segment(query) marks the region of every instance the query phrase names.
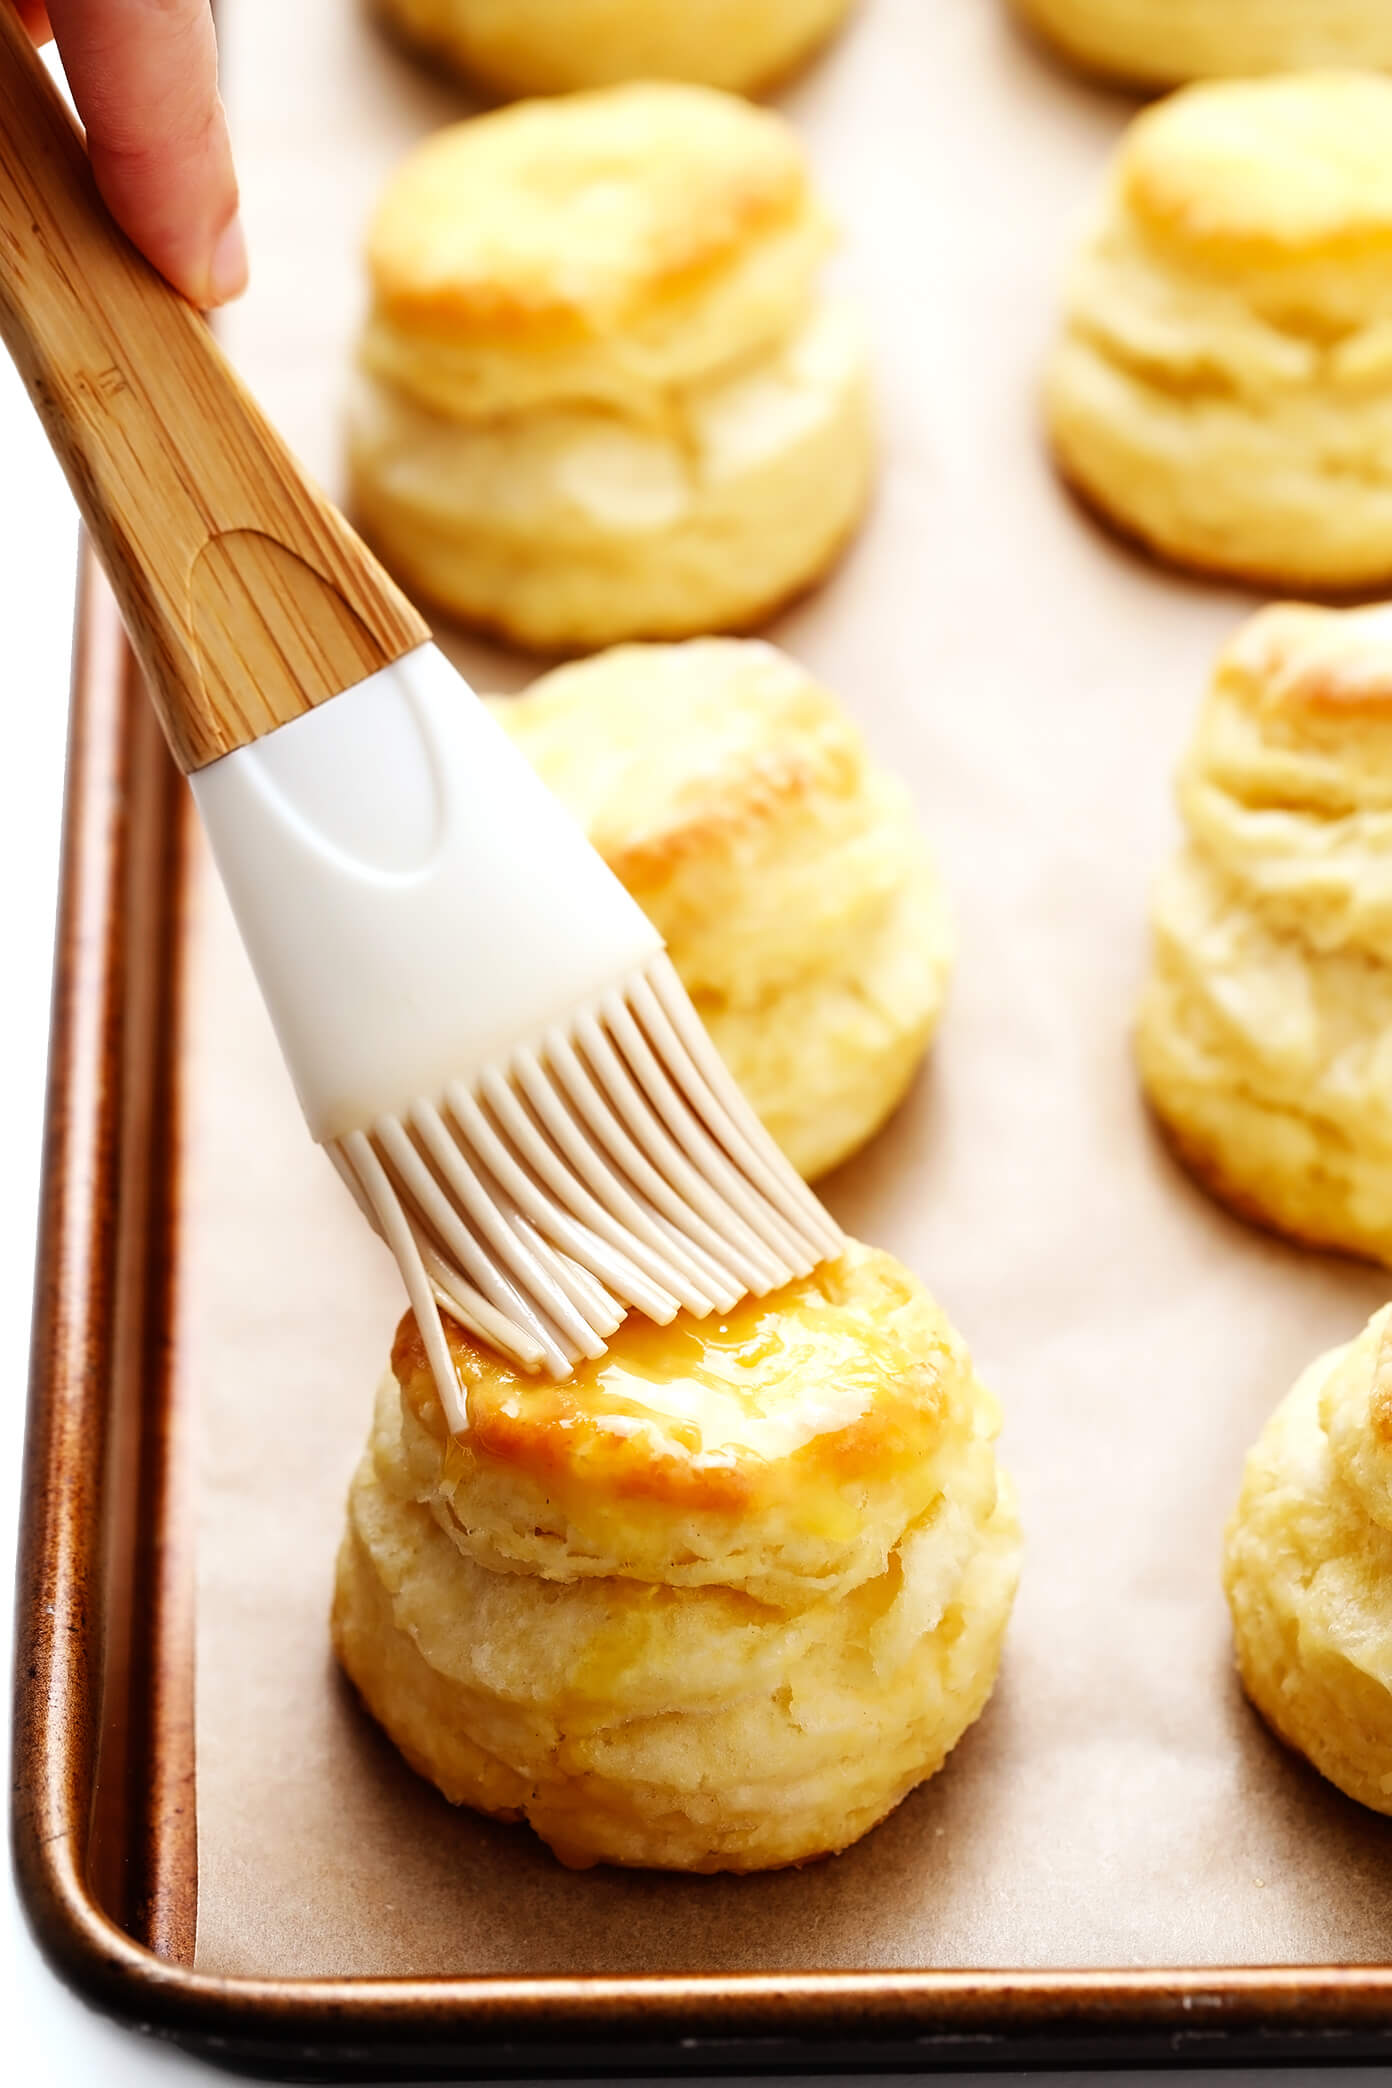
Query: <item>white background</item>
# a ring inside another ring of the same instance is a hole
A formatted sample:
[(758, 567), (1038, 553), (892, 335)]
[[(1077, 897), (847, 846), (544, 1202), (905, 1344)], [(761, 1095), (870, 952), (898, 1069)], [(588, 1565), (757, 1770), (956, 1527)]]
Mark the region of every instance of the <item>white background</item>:
[[(13, 1560), (27, 1362), (34, 1219), (38, 1191), (52, 935), (57, 875), (76, 530), (68, 494), (8, 363), (0, 362), (0, 657), (7, 686), (4, 714), (7, 743), (0, 769), (0, 879), (4, 933), (0, 955), (9, 1012), (0, 1027), (0, 1088), (8, 1106), (0, 1200), (0, 1558)], [(78, 2003), (49, 1975), (24, 1928), (7, 1868), (0, 1945), (0, 2017), (10, 2081), (43, 2081), (58, 2087), (226, 2078), (190, 2059), (111, 2026)], [(1350, 2076), (1306, 2072), (1240, 2077), (1285, 2088), (1316, 2088)], [(9, 1600), (3, 1604), (4, 1672), (8, 1677)], [(1237, 2083), (1230, 2075), (1189, 2075), (1192, 2082)], [(1392, 2069), (1364, 2071), (1362, 2078), (1392, 2078)], [(1105, 2076), (1079, 2077), (1105, 2088)]]

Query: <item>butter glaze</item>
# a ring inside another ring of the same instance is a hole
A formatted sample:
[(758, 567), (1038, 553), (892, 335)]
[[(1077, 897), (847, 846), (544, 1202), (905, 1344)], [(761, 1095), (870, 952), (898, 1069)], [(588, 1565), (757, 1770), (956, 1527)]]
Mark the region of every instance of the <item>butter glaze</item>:
[[(891, 1258), (851, 1243), (844, 1257), (764, 1300), (747, 1299), (725, 1317), (698, 1322), (684, 1315), (662, 1328), (632, 1317), (616, 1334), (606, 1355), (559, 1385), (528, 1378), (452, 1331), (468, 1426), (450, 1438), (410, 1319), (403, 1320), (393, 1357), (415, 1487), (460, 1547), (484, 1561), (552, 1559), (557, 1571), (620, 1569), (639, 1578), (666, 1577), (673, 1564), (703, 1582), (757, 1551), (786, 1560), (794, 1579), (828, 1586), (882, 1570), (893, 1535), (930, 1508), (971, 1443), (974, 1406), (957, 1392), (971, 1364), (939, 1310)], [(759, 1572), (760, 1586), (780, 1584), (781, 1567)]]

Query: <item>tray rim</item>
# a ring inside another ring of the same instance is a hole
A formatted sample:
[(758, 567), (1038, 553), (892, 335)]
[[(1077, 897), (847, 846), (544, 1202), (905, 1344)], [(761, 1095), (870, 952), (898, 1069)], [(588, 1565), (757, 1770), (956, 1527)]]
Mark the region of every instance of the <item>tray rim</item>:
[[(177, 1582), (187, 1552), (156, 1548), (172, 1639), (143, 1668), (151, 1698), (136, 1708), (153, 1770), (127, 1797), (144, 1808), (128, 1825), (128, 1845), (143, 1880), (129, 1928), (105, 1909), (88, 1873), (103, 1666), (101, 1529), (112, 1504), (104, 1444), (124, 1365), (110, 1335), (111, 1259), (129, 1202), (115, 1196), (122, 1156), (111, 1126), (133, 1072), (111, 1041), (137, 997), (153, 995), (163, 1022), (142, 1032), (161, 1055), (174, 1128), (141, 1159), (163, 1181), (142, 1201), (141, 1296), (154, 1318), (135, 1354), (156, 1368), (158, 1452), (168, 1466), (175, 1372), (169, 1338), (175, 1275), (179, 1004), (188, 796), (163, 755), (109, 592), (85, 546), (80, 576), (17, 1594), (12, 1835), (19, 1894), (42, 1950), (57, 1973), (105, 2012), (225, 2065), (319, 2078), (447, 2071), (459, 2079), (535, 2073), (873, 2070), (926, 2071), (1072, 2065), (1283, 2062), (1356, 2063), (1392, 2055), (1392, 1965), (650, 1975), (299, 1979), (209, 1977), (190, 1965), (192, 1709), (168, 1674), (182, 1627)], [(132, 852), (140, 846), (172, 876), (163, 925), (120, 918)], [(121, 793), (142, 759), (161, 773), (138, 835)], [(156, 962), (131, 964), (129, 946), (149, 933)], [(167, 1469), (153, 1499), (167, 1523), (171, 1499)]]

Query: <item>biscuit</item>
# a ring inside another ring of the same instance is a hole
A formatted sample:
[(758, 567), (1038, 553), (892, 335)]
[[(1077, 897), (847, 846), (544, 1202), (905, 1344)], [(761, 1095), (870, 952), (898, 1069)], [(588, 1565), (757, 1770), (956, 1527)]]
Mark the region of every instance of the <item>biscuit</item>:
[(817, 279), (831, 237), (794, 132), (777, 116), (706, 88), (652, 83), (518, 105), (437, 133), (406, 161), (384, 195), (368, 236), (372, 300), (349, 417), (350, 488), (359, 523), (406, 584), (455, 616), (540, 650), (586, 650), (629, 637), (674, 637), (752, 625), (821, 575), (851, 536), (869, 497), (873, 451), (867, 356), (854, 313), (821, 297)]
[(1049, 435), (1059, 469), (1084, 498), (1159, 554), (1191, 567), (1295, 590), (1365, 592), (1392, 580), (1392, 81), (1370, 74), (1328, 73), (1189, 87), (1136, 119), (1112, 167), (1100, 219), (1073, 269), (1044, 391)]
[(573, 91), (642, 79), (678, 79), (738, 92), (757, 92), (795, 69), (834, 33), (848, 13), (853, 0), (375, 0), (383, 21), (413, 44), (500, 97)]
[(1392, 1308), (1383, 1308), (1356, 1341), (1315, 1361), (1278, 1409), (1247, 1459), (1241, 1493), (1225, 1539), (1224, 1582), (1233, 1618), (1238, 1667), (1246, 1694), (1279, 1736), (1349, 1796), (1382, 1813), (1392, 1813)]
[(1235, 76), (1314, 67), (1392, 67), (1392, 4), (1387, 0), (1012, 0), (1019, 14), (1066, 56), (1085, 69), (1134, 86), (1170, 86), (1205, 76)]
[(940, 1017), (953, 955), (953, 933), (941, 883), (904, 786), (871, 763), (863, 739), (838, 703), (787, 656), (761, 641), (715, 639), (622, 648), (550, 672), (521, 697), (492, 700), (496, 715), (658, 928), (701, 1017), (738, 1082), (794, 1165), (810, 1178), (834, 1166), (867, 1141), (901, 1100)]
[(1206, 1184), (1238, 1210), (1299, 1239), (1392, 1263), (1392, 607), (1342, 612), (1286, 604), (1251, 619), (1221, 658), (1179, 786), (1187, 843), (1154, 895), (1154, 965), (1140, 1008), (1136, 1047), (1144, 1088), (1182, 1157)]
[(744, 1871), (794, 1864), (846, 1847), (938, 1768), (990, 1695), (1017, 1576), (1018, 1533), (1011, 1497), (994, 1464), (997, 1413), (959, 1338), (913, 1278), (889, 1257), (848, 1242), (844, 1256), (766, 1300), (745, 1300), (726, 1320), (625, 1321), (604, 1358), (560, 1386), (519, 1377), (451, 1326), (450, 1339), (467, 1398), (468, 1432), (449, 1437), (414, 1321), (402, 1321), (367, 1453), (353, 1483), (332, 1616), (335, 1647), (365, 1703), (415, 1768), (454, 1802), (531, 1824), (565, 1862)]

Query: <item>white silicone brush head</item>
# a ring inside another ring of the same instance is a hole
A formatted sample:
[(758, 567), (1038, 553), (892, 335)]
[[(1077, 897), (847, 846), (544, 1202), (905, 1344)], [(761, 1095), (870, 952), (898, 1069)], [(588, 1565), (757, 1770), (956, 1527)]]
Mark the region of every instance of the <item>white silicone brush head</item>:
[(581, 1356), (596, 1356), (631, 1308), (663, 1322), (684, 1308), (700, 1316), (780, 1286), (839, 1250), (840, 1234), (734, 1088), (646, 918), (444, 657), (427, 645), (338, 697), (195, 774), (192, 785), (308, 1122), (400, 1265), (452, 1428), (465, 1425), (459, 1386), (439, 1316), (442, 1309), (523, 1367), (564, 1377)]

